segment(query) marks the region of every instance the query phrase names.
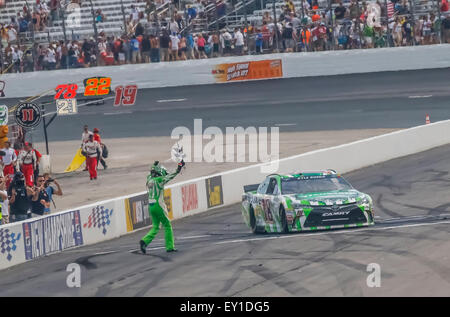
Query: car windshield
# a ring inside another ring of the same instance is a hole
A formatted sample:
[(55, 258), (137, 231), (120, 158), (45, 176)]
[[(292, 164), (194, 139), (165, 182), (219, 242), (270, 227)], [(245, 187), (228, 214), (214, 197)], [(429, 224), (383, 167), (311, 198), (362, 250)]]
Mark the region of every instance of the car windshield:
[(343, 177), (337, 176), (304, 176), (306, 177), (290, 178), (282, 179), (282, 194), (298, 194), (311, 193), (332, 191), (341, 190), (345, 190), (352, 189), (352, 187)]

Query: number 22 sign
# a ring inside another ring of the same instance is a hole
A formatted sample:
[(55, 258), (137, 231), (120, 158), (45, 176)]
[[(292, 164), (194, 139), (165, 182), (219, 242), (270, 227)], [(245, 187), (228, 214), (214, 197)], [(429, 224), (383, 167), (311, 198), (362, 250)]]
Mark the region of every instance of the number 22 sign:
[(94, 77), (86, 79), (85, 78), (84, 83), (85, 87), (84, 96), (99, 96), (106, 95), (110, 93), (111, 79), (110, 77)]

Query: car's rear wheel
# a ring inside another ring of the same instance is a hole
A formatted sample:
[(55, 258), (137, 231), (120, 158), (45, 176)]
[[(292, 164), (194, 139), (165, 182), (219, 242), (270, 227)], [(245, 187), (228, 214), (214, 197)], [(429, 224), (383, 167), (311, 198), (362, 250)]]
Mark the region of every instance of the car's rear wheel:
[(253, 206), (250, 206), (250, 224), (252, 232), (256, 234), (260, 233), (264, 233), (265, 231), (265, 229), (260, 227), (261, 226), (257, 226), (257, 223), (254, 211)]
[(282, 228), (282, 232), (284, 233), (288, 233), (289, 231), (288, 224), (285, 211), (283, 205), (280, 205), (280, 219)]

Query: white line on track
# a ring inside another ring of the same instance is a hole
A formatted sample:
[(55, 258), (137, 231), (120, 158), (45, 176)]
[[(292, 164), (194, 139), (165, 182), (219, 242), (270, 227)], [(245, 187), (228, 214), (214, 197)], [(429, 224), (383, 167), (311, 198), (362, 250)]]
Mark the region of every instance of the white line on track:
[(415, 96), (410, 96), (407, 98), (411, 99), (426, 98), (432, 97), (432, 95), (413, 95)]
[(115, 115), (126, 114), (130, 114), (133, 112), (131, 111), (123, 111), (121, 112), (112, 112), (104, 113), (104, 115)]
[(116, 253), (119, 251), (107, 251), (103, 252), (99, 252), (94, 254), (95, 255), (104, 255), (109, 254)]
[(281, 123), (279, 124), (275, 124), (275, 126), (280, 126), (278, 127), (285, 126), (294, 126), (298, 124), (294, 123)]
[(174, 102), (179, 102), (187, 100), (187, 98), (182, 98), (180, 99), (171, 99), (163, 100), (165, 99), (161, 100), (157, 100), (158, 103)]

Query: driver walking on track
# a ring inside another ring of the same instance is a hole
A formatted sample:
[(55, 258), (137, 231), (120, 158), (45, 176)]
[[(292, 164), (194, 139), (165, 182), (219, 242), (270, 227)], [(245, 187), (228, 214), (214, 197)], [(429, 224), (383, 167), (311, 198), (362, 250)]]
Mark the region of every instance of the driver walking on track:
[(145, 255), (146, 251), (146, 248), (151, 242), (159, 231), (160, 224), (162, 223), (165, 231), (166, 252), (172, 252), (177, 251), (174, 246), (174, 240), (172, 227), (169, 219), (168, 218), (168, 213), (167, 208), (164, 202), (164, 185), (178, 175), (185, 163), (182, 159), (175, 172), (168, 174), (167, 170), (159, 164), (159, 161), (155, 161), (147, 178), (147, 184), (149, 199), (149, 211), (152, 221), (153, 226), (146, 236), (144, 236), (140, 242), (140, 249)]

